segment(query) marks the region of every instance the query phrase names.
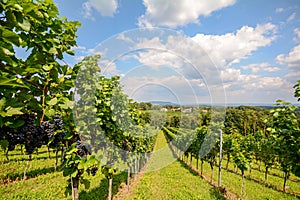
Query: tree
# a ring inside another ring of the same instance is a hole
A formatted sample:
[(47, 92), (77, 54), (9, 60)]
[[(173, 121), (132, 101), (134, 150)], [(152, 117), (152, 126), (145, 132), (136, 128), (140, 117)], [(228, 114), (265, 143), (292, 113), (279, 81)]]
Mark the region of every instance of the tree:
[(277, 155), (274, 146), (275, 143), (276, 145), (276, 135), (271, 134), (264, 137), (262, 138), (260, 142), (260, 147), (261, 145), (259, 156), (263, 162), (265, 166), (265, 182), (267, 183), (268, 178), (268, 174), (269, 170), (276, 162), (278, 156)]
[[(293, 173), (297, 176), (300, 177), (300, 135), (299, 130), (297, 136), (297, 141), (296, 141), (298, 145), (297, 157), (296, 157), (295, 161), (296, 161), (293, 166), (292, 169)], [(299, 99), (297, 100), (300, 101), (300, 80), (298, 80), (296, 85), (294, 87), (295, 89), (294, 96)], [(298, 124), (300, 123), (298, 120)]]
[[(21, 115), (35, 113), (35, 125), (42, 125), (43, 121), (51, 119), (56, 114), (62, 114), (65, 124), (71, 125), (72, 114), (70, 116), (72, 105), (72, 92), (69, 90), (74, 86), (72, 81), (76, 77), (77, 69), (61, 64), (65, 53), (73, 55), (72, 47), (76, 46), (76, 31), (80, 24), (75, 21), (69, 21), (65, 18), (60, 17), (56, 6), (52, 0), (38, 0), (40, 1), (26, 0), (21, 1), (15, 0), (2, 0), (0, 4), (0, 64), (0, 90), (1, 100), (0, 111), (0, 127), (19, 128), (25, 123), (23, 119), (18, 118), (18, 123), (15, 123), (16, 117)], [(24, 52), (27, 56), (21, 57), (15, 52)], [(26, 134), (32, 138), (33, 131), (27, 131)], [(28, 151), (30, 162), (32, 151)]]
[[(70, 48), (76, 45), (76, 32), (80, 22), (70, 22), (65, 18), (60, 18), (58, 11), (55, 5), (51, 0), (39, 1), (26, 0), (22, 1), (14, 0), (7, 1), (3, 0), (0, 5), (1, 17), (0, 21), (1, 25), (0, 30), (1, 34), (0, 43), (1, 88), (0, 92), (2, 97), (8, 99), (12, 98), (15, 103), (22, 103), (21, 112), (28, 111), (35, 111), (40, 122), (46, 117), (55, 115), (53, 108), (56, 104), (65, 102), (64, 98), (70, 95), (67, 93), (72, 86), (71, 80), (74, 70), (66, 65), (60, 64), (63, 59), (64, 53), (73, 54)], [(17, 56), (16, 51), (26, 51), (28, 55), (26, 58)], [(12, 105), (5, 105), (8, 107)]]
[(226, 169), (228, 169), (229, 162), (230, 162), (233, 151), (233, 134), (225, 134), (223, 135), (224, 139), (223, 146), (223, 151), (225, 155), (226, 153), (227, 160), (226, 165)]
[(244, 196), (245, 192), (244, 185), (245, 171), (249, 169), (251, 160), (250, 155), (247, 149), (245, 147), (247, 146), (243, 143), (247, 142), (244, 140), (246, 139), (241, 136), (236, 138), (235, 139), (233, 142), (233, 147), (234, 151), (233, 154), (233, 158), (234, 162), (238, 169), (240, 169), (242, 173), (242, 199)]
[(291, 106), (290, 103), (286, 102), (282, 100), (276, 100), (276, 108), (271, 110), (270, 112), (272, 115), (272, 119), (269, 120), (269, 128), (266, 129), (272, 134), (276, 136), (275, 150), (278, 157), (278, 161), (284, 173), (284, 179), (283, 190), (286, 191), (286, 183), (290, 173), (294, 169), (298, 169), (296, 167), (299, 163), (300, 156), (299, 155), (300, 148), (299, 141), (299, 123), (295, 114), (295, 110), (297, 109), (297, 106)]

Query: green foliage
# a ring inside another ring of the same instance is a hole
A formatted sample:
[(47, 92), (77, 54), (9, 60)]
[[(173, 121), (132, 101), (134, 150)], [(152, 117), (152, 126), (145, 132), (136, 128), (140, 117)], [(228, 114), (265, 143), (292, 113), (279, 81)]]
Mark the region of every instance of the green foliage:
[[(1, 1), (0, 8), (1, 15), (0, 40), (0, 65), (1, 69), (0, 74), (0, 93), (3, 99), (12, 99), (0, 110), (7, 110), (6, 114), (1, 113), (0, 120), (4, 123), (14, 120), (10, 116), (34, 111), (41, 122), (46, 118), (52, 117), (53, 115), (71, 107), (71, 96), (68, 91), (73, 87), (72, 80), (76, 74), (76, 68), (72, 68), (68, 66), (59, 64), (65, 53), (72, 54), (71, 47), (76, 46), (76, 32), (80, 22), (71, 22), (64, 18), (60, 18), (55, 4), (51, 0), (39, 1), (26, 0), (22, 1), (14, 0), (9, 1)], [(26, 58), (17, 56), (16, 51), (26, 51), (28, 55)]]
[(250, 134), (254, 134), (258, 131), (264, 129), (265, 124), (261, 119), (267, 116), (268, 115), (267, 110), (262, 109), (253, 107), (241, 106), (237, 107), (230, 107), (226, 109), (226, 114), (224, 124), (224, 133), (226, 134), (230, 134), (233, 132), (238, 132), (241, 134), (245, 135)]
[(296, 85), (294, 85), (295, 93), (294, 91), (294, 96), (299, 99), (297, 100), (300, 101), (300, 80), (298, 80)]
[[(0, 126), (10, 126), (10, 124), (14, 124), (15, 116), (25, 113), (35, 113), (37, 118), (41, 125), (43, 121), (51, 119), (56, 114), (62, 115), (65, 127), (69, 136), (73, 134), (74, 125), (72, 121), (72, 112), (73, 104), (72, 97), (73, 93), (71, 89), (74, 87), (74, 80), (77, 74), (78, 66), (72, 67), (61, 64), (65, 54), (73, 55), (72, 47), (76, 46), (76, 32), (81, 23), (74, 21), (69, 21), (64, 17), (59, 17), (59, 13), (55, 3), (51, 0), (38, 0), (40, 1), (26, 0), (22, 1), (16, 0), (1, 1), (0, 6), (1, 19), (0, 20), (0, 69), (0, 92), (1, 96), (0, 103)], [(74, 177), (79, 172), (70, 167), (69, 174)], [(19, 57), (15, 52), (26, 52), (27, 56)], [(76, 158), (70, 162), (77, 162)]]
[(292, 170), (295, 174), (299, 175), (299, 171), (300, 149), (300, 132), (298, 119), (295, 113), (297, 106), (291, 106), (290, 103), (286, 102), (282, 100), (276, 100), (276, 108), (271, 110), (272, 118), (268, 121), (269, 125), (267, 129), (275, 138), (275, 144), (274, 146), (276, 154), (278, 157), (278, 161), (283, 171), (288, 175)]

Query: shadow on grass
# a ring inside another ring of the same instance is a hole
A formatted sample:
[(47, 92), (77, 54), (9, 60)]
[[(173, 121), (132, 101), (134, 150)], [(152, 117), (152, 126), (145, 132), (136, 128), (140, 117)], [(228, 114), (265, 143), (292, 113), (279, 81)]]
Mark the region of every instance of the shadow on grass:
[[(300, 193), (298, 192), (288, 191), (290, 190), (283, 191), (283, 189), (276, 185), (269, 183), (265, 183), (263, 180), (254, 178), (253, 177), (245, 176), (245, 179), (259, 184), (264, 186), (268, 188), (270, 188), (276, 191), (280, 192), (284, 194), (288, 194), (294, 196), (296, 196), (299, 200), (300, 198)], [(226, 171), (233, 174), (240, 176), (241, 176), (241, 174), (236, 172), (233, 171), (235, 170), (227, 169)]]
[[(9, 151), (8, 156), (21, 156), (26, 155), (25, 153), (25, 149), (24, 147), (23, 152), (22, 152), (19, 150)], [(48, 151), (46, 150), (42, 150), (44, 151), (38, 151), (37, 153), (33, 153), (33, 155), (38, 155), (47, 153), (48, 155)], [(51, 154), (52, 153), (56, 151), (50, 150)]]
[(214, 187), (215, 188), (211, 188), (210, 191), (209, 189), (210, 195), (212, 198), (212, 199), (225, 200), (227, 199), (222, 195), (222, 194), (219, 189)]
[(185, 163), (181, 160), (179, 159), (176, 160), (179, 162), (180, 162), (181, 166), (189, 171), (192, 175), (197, 176), (199, 176), (197, 172), (196, 172), (192, 169)]
[[(109, 184), (107, 179), (105, 178), (100, 181), (99, 186), (94, 188), (89, 191), (81, 191), (79, 194), (79, 198), (80, 200), (84, 200), (88, 199), (91, 200), (95, 199), (96, 200), (106, 200), (108, 196), (108, 188)], [(114, 176), (113, 177), (112, 195), (114, 196), (117, 194), (120, 187), (122, 183), (126, 183), (127, 177), (127, 173), (125, 172), (123, 172)]]
[[(27, 179), (33, 178), (38, 176), (41, 175), (54, 172), (55, 170), (55, 168), (54, 167), (50, 167), (48, 168), (38, 169), (32, 170), (27, 172), (26, 177), (27, 175)], [(1, 175), (0, 180), (1, 178), (0, 183), (4, 183), (4, 184), (9, 182), (23, 179), (24, 174), (23, 172), (21, 173), (10, 173), (4, 176), (2, 176)]]
[[(16, 162), (27, 161), (28, 159), (28, 155), (24, 155), (26, 156), (22, 158), (13, 158), (8, 160), (10, 161), (4, 160), (5, 161), (0, 161), (0, 164), (6, 164), (10, 162)], [(32, 161), (33, 160), (40, 160), (55, 159), (56, 157), (57, 156), (50, 156), (50, 158), (47, 156), (40, 156), (38, 157), (33, 157)], [(60, 156), (58, 156), (59, 160), (60, 158)], [(35, 156), (34, 154), (33, 156)]]

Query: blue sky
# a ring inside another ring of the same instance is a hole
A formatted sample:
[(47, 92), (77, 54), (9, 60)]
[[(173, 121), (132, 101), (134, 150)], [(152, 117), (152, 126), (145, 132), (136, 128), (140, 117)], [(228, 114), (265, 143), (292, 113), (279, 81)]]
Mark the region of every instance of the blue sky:
[(70, 20), (79, 20), (82, 25), (78, 31), (77, 45), (74, 57), (67, 56), (64, 60), (72, 66), (85, 56), (100, 53), (102, 57), (99, 62), (104, 75), (119, 75), (126, 93), (137, 101), (149, 101), (159, 100), (185, 104), (198, 103), (265, 103), (272, 104), (278, 99), (283, 99), (295, 103), (296, 99), (293, 95), (293, 86), (300, 77), (300, 0), (270, 0), (266, 1), (256, 0), (209, 0), (205, 1), (195, 0), (84, 0), (55, 0), (61, 16), (65, 16)]

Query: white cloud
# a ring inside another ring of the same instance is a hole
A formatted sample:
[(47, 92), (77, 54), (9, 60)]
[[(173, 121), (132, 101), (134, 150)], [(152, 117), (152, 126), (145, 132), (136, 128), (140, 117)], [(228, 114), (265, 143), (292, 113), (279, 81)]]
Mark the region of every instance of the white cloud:
[(296, 16), (296, 13), (295, 12), (293, 13), (288, 17), (287, 22), (290, 22), (294, 20)]
[(208, 54), (211, 57), (218, 67), (223, 67), (229, 65), (233, 63), (238, 63), (241, 59), (245, 58), (250, 55), (254, 51), (261, 47), (269, 45), (276, 38), (275, 34), (276, 30), (276, 26), (270, 23), (261, 25), (257, 25), (255, 28), (247, 26), (244, 26), (235, 33), (228, 33), (224, 35), (209, 35), (199, 34), (195, 35), (192, 39), (200, 45)]
[[(254, 29), (253, 27), (245, 26), (233, 33), (229, 33), (222, 35), (210, 35), (198, 34), (191, 38), (192, 40), (186, 38), (182, 38), (182, 36), (169, 36), (167, 41), (162, 41), (157, 37), (148, 39), (146, 38), (139, 39), (138, 43), (135, 45), (134, 49), (141, 49), (145, 48), (148, 50), (138, 53), (136, 56), (140, 63), (147, 65), (151, 64), (160, 65), (158, 64), (174, 66), (182, 66), (186, 67), (186, 62), (190, 62), (197, 65), (196, 66), (203, 66), (212, 65), (212, 63), (209, 59), (209, 57), (220, 70), (224, 69), (232, 63), (236, 63), (250, 55), (254, 51), (261, 47), (269, 45), (276, 38), (274, 34), (276, 30), (276, 26), (272, 24), (268, 23), (263, 25), (257, 25)], [(191, 60), (185, 60), (185, 58), (189, 58)], [(201, 67), (201, 71), (206, 69)], [(204, 55), (207, 53), (208, 56)]]
[(101, 74), (102, 74), (106, 76), (115, 76), (119, 74), (120, 72), (120, 70), (118, 70), (116, 64), (113, 62), (109, 60), (105, 60), (101, 59), (98, 62), (99, 66), (101, 69)]
[(300, 29), (299, 28), (295, 28), (297, 29), (294, 29), (294, 32), (295, 34), (297, 36), (292, 39), (296, 42), (300, 42)]
[[(163, 40), (158, 37), (142, 38), (135, 39), (136, 43), (133, 49), (144, 49), (135, 54), (135, 58), (143, 65), (155, 69), (159, 70), (161, 66), (169, 66), (188, 80), (197, 80), (203, 83), (211, 90), (216, 87), (220, 90), (226, 87), (227, 95), (240, 94), (244, 91), (248, 92), (255, 87), (265, 91), (263, 87), (277, 87), (276, 83), (272, 77), (268, 79), (264, 79), (258, 75), (248, 75), (242, 74), (240, 69), (229, 68), (232, 63), (236, 63), (250, 55), (261, 47), (269, 45), (276, 39), (276, 31), (277, 27), (270, 23), (261, 25), (254, 27), (244, 26), (235, 32), (222, 35), (210, 35), (198, 34), (191, 38), (185, 38), (179, 35), (171, 35)], [(251, 68), (254, 72), (263, 71), (271, 72), (281, 70), (277, 67), (274, 67), (267, 63), (259, 63), (248, 66), (244, 66), (244, 68)], [(214, 92), (211, 96), (207, 96), (206, 100), (222, 93)], [(171, 80), (173, 84), (180, 85), (180, 81)], [(260, 100), (264, 101), (264, 96), (261, 96)], [(252, 102), (253, 97), (248, 96)], [(237, 95), (233, 97), (239, 99)], [(231, 101), (234, 100), (231, 96)], [(273, 90), (278, 92), (276, 89)], [(223, 86), (221, 80), (224, 84)]]
[(122, 33), (118, 35), (116, 39), (117, 39), (130, 43), (134, 43), (134, 41), (129, 37), (127, 37), (123, 34), (125, 33)]
[(133, 73), (134, 74), (128, 74), (121, 78), (121, 82), (124, 87), (124, 92), (129, 95), (129, 97), (134, 99), (138, 101), (160, 100), (165, 101), (170, 101), (176, 103), (197, 103), (199, 98), (202, 96), (210, 96), (206, 88), (204, 83), (199, 80), (189, 80), (182, 76), (178, 75), (174, 75), (163, 77), (159, 77), (152, 74), (146, 75), (141, 76)]
[(84, 14), (83, 12), (84, 18), (95, 20), (94, 19), (94, 17), (92, 15), (92, 6), (89, 2), (85, 2), (82, 4), (83, 10)]
[(227, 82), (237, 81), (240, 78), (241, 74), (240, 70), (239, 69), (235, 69), (230, 68), (226, 69), (222, 71), (221, 72), (221, 76), (222, 80), (226, 83)]
[[(126, 65), (126, 70), (118, 71), (114, 63), (107, 70), (111, 70), (110, 74), (123, 73), (122, 78), (122, 82), (125, 92), (131, 97), (139, 101), (146, 100), (156, 100), (161, 96), (161, 100), (168, 100), (168, 95), (173, 97), (172, 101), (176, 99), (170, 91), (174, 91), (179, 96), (187, 103), (191, 103), (192, 92), (188, 91), (187, 88), (193, 88), (196, 92), (196, 97), (202, 102), (210, 103), (212, 98), (218, 99), (214, 102), (223, 102), (221, 90), (226, 89), (228, 102), (274, 102), (278, 97), (286, 95), (286, 92), (291, 84), (287, 81), (278, 77), (262, 77), (257, 73), (261, 71), (270, 72), (281, 70), (279, 68), (268, 63), (255, 63), (251, 65), (244, 66), (240, 69), (234, 69), (230, 64), (240, 62), (240, 60), (245, 59), (260, 48), (270, 45), (276, 38), (277, 25), (269, 23), (255, 26), (256, 27), (244, 26), (234, 32), (221, 35), (211, 35), (197, 34), (193, 37), (187, 38), (179, 34), (168, 34), (169, 32), (159, 29), (160, 33), (156, 34), (154, 28), (148, 33), (146, 29), (140, 30), (141, 34), (127, 32), (115, 38), (123, 44), (123, 40), (128, 46), (125, 52), (133, 52), (127, 55), (126, 60), (119, 59), (117, 63), (119, 68)], [(127, 70), (132, 62), (135, 67), (146, 67), (147, 69), (135, 75), (129, 75)], [(166, 72), (171, 70), (162, 70), (162, 66), (165, 69), (168, 67), (179, 76), (170, 75), (167, 77), (162, 77)], [(102, 48), (103, 60), (110, 59), (110, 55), (105, 55), (106, 50)], [(242, 69), (250, 69), (254, 74), (247, 74)], [(281, 55), (285, 58), (289, 55)], [(223, 86), (220, 80), (223, 80)], [(125, 65), (121, 65), (123, 61)]]
[(292, 48), (292, 49), (288, 54), (288, 55), (281, 54), (276, 57), (276, 61), (280, 64), (282, 65), (287, 64), (290, 69), (292, 69), (296, 68), (300, 70), (300, 44), (296, 46)]
[(289, 70), (290, 70), (285, 76), (286, 78), (292, 82), (294, 82), (299, 79), (300, 75), (300, 44), (299, 44), (293, 48), (292, 49), (287, 55), (281, 54), (280, 54), (276, 57), (276, 61), (280, 64), (283, 65), (287, 65)]
[(94, 19), (94, 18), (92, 15), (92, 10), (94, 9), (98, 12), (103, 16), (106, 16), (113, 17), (116, 12), (118, 7), (118, 3), (117, 0), (87, 0), (89, 1), (85, 2), (82, 4), (84, 12), (84, 16), (85, 18)]
[(84, 58), (84, 56), (76, 56), (75, 59), (77, 61), (82, 61)]
[(86, 49), (86, 47), (82, 46), (75, 46), (71, 47), (72, 50), (77, 51), (85, 51)]
[(275, 12), (278, 13), (284, 12), (284, 8), (276, 8)]
[(241, 66), (241, 68), (246, 70), (249, 69), (253, 72), (251, 73), (258, 73), (259, 71), (274, 72), (282, 70), (278, 67), (271, 67), (269, 63), (264, 62), (262, 63), (256, 63), (245, 66)]
[(277, 90), (279, 89), (286, 84), (286, 81), (283, 79), (279, 77), (259, 77), (258, 79), (252, 80), (250, 84), (243, 86), (246, 87), (248, 89), (257, 89), (272, 90)]
[(208, 1), (190, 0), (162, 0), (164, 1), (158, 0), (144, 0), (144, 4), (146, 8), (146, 13), (138, 18), (138, 26), (143, 27), (162, 26), (174, 28), (178, 26), (183, 26), (190, 23), (199, 23), (198, 16), (209, 16), (212, 12), (234, 4), (237, 0), (221, 0), (223, 1), (215, 0)]
[(279, 98), (284, 98), (288, 101), (294, 101), (292, 87), (293, 85), (288, 81), (283, 78), (279, 77), (264, 77), (257, 75), (241, 74), (238, 76), (236, 76), (236, 80), (231, 81), (224, 84), (226, 89), (226, 94), (228, 102), (235, 103), (233, 102), (239, 103), (243, 102), (248, 103), (273, 103)]
[(300, 70), (298, 71), (294, 71), (289, 73), (285, 75), (285, 79), (286, 78), (290, 80), (296, 80), (294, 81), (292, 82), (294, 82), (297, 80), (299, 80), (300, 74)]

